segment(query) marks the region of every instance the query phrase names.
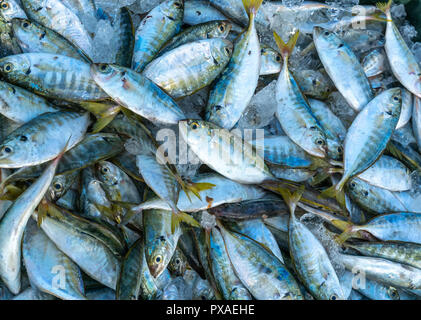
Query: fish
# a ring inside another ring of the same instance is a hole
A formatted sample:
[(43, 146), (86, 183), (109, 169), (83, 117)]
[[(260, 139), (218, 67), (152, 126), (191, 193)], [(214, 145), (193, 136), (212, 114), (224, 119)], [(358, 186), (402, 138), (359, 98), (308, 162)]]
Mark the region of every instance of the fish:
[(84, 61), (84, 62), (91, 63), (90, 58), (78, 47), (55, 31), (36, 22), (20, 18), (13, 18), (11, 21), (12, 28), (19, 45), (24, 53), (33, 53), (31, 52), (45, 53), (58, 54), (67, 56)]
[[(231, 57), (233, 45), (228, 40), (220, 38), (213, 38), (186, 43), (165, 53), (147, 65), (142, 74), (147, 77), (175, 99), (190, 95), (206, 86), (210, 85), (219, 75), (224, 69), (228, 63)], [(183, 64), (178, 62), (183, 60)]]
[(312, 112), (307, 100), (303, 95), (294, 77), (290, 72), (288, 66), (289, 58), (294, 48), (300, 32), (296, 32), (290, 39), (288, 43), (284, 43), (282, 39), (274, 32), (274, 36), (283, 57), (283, 67), (278, 79), (276, 86), (276, 99), (277, 103), (276, 116), (282, 128), (291, 140), (311, 155), (316, 157), (323, 158), (326, 156), (326, 151), (327, 145), (325, 132), (317, 119)]
[(59, 112), (45, 113), (37, 117), (26, 123), (10, 134), (0, 145), (0, 167), (5, 168), (17, 168), (41, 164), (57, 157), (61, 150), (66, 146), (66, 151), (74, 146), (82, 140), (90, 123), (89, 114), (87, 113), (82, 114), (74, 112), (61, 111)]
[(77, 15), (60, 1), (56, 0), (22, 0), (22, 5), (29, 18), (45, 26), (46, 27), (54, 30), (72, 42), (86, 53), (88, 57), (92, 57), (93, 51), (92, 41), (90, 36)]
[(186, 118), (184, 113), (172, 98), (149, 79), (143, 75), (121, 66), (106, 64), (93, 64), (91, 67), (91, 74), (96, 83), (114, 100), (131, 111), (153, 122), (157, 122), (167, 124), (175, 124), (179, 121)]
[(221, 233), (218, 229), (214, 228), (211, 231), (209, 242), (209, 254), (211, 269), (215, 277), (216, 284), (224, 299), (229, 300), (251, 300), (252, 298), (251, 294), (245, 287), (237, 276), (230, 262)]
[[(349, 46), (331, 31), (316, 26), (313, 31), (313, 39), (320, 59), (327, 73), (330, 77), (338, 90), (343, 96), (350, 106), (357, 112), (364, 108), (374, 97), (367, 77), (358, 59)], [(348, 76), (344, 77), (345, 73)]]
[(228, 256), (237, 276), (254, 297), (259, 300), (299, 300), (304, 299), (296, 281), (285, 267), (282, 262), (262, 246), (250, 239), (241, 235), (232, 233), (221, 226), (219, 227), (224, 241)]
[(345, 296), (338, 277), (335, 270), (325, 249), (321, 243), (316, 237), (300, 220), (295, 217), (295, 205), (293, 202), (298, 200), (295, 195), (290, 195), (289, 201), (290, 212), (290, 216), (288, 228), (289, 250), (296, 272), (312, 296), (321, 300), (345, 300)]
[(31, 216), (38, 205), (41, 201), (48, 189), (54, 177), (56, 169), (62, 154), (60, 155), (50, 164), (39, 178), (27, 189), (23, 192), (9, 208), (3, 216), (0, 222), (0, 258), (3, 263), (0, 264), (0, 278), (7, 286), (10, 291), (16, 295), (20, 292), (21, 286), (21, 243), (26, 225)]
[(386, 3), (379, 3), (378, 7), (387, 16), (385, 39), (385, 49), (392, 72), (403, 86), (419, 98), (421, 98), (421, 69), (415, 57), (405, 42), (397, 27), (393, 21), (390, 9), (393, 2), (394, 1), (390, 0)]
[(62, 55), (57, 55), (49, 53), (24, 53), (10, 56), (0, 59), (0, 72), (7, 81), (43, 96), (50, 98), (61, 99), (74, 102), (93, 101), (102, 101), (107, 99), (108, 95), (97, 86), (90, 73), (90, 65), (78, 59)]
[(184, 4), (184, 0), (168, 0), (153, 8), (140, 23), (135, 33), (135, 40), (133, 57), (132, 62), (132, 69), (140, 73), (144, 68), (156, 55), (165, 43), (178, 33), (181, 27), (183, 19)]
[[(44, 233), (37, 225), (35, 221), (30, 220), (24, 234), (22, 246), (22, 257), (30, 280), (39, 290), (53, 295), (64, 300), (86, 300), (81, 272), (78, 266), (59, 250), (55, 245)], [(53, 278), (58, 275), (64, 274), (57, 283)]]
[(144, 241), (145, 245), (145, 255), (148, 266), (152, 276), (155, 278), (159, 277), (168, 265), (176, 249), (177, 243), (181, 233), (179, 226), (173, 231), (171, 230), (172, 226), (171, 220), (172, 212), (168, 211), (151, 209), (143, 212), (143, 224), (145, 228), (145, 237)]
[[(43, 216), (38, 217), (39, 212), (35, 217), (41, 220), (41, 228), (57, 247), (73, 261), (87, 274), (93, 279), (110, 288), (115, 290), (118, 278), (121, 268), (121, 260), (126, 250), (125, 245), (122, 239), (110, 229), (104, 225), (85, 219), (69, 212), (52, 204), (47, 202)], [(72, 242), (67, 240), (72, 238)]]
[(42, 114), (50, 112), (55, 112), (60, 110), (58, 107), (52, 104), (46, 99), (22, 88), (4, 81), (0, 81), (0, 90), (1, 94), (0, 107), (0, 113), (4, 116), (16, 123), (23, 124), (33, 119)]
[(180, 46), (187, 43), (202, 40), (216, 38), (226, 38), (229, 33), (231, 29), (231, 23), (226, 20), (217, 20), (215, 21), (211, 21), (195, 25), (187, 28), (169, 40), (160, 51), (158, 56), (159, 56)]
[(206, 110), (206, 115), (205, 119), (228, 130), (232, 129), (238, 121), (251, 99), (257, 86), (260, 70), (260, 45), (259, 40), (255, 26), (254, 19), (262, 2), (261, 0), (246, 0), (244, 5), (249, 17), (249, 21), (248, 28), (239, 36), (235, 42), (231, 58), (227, 66), (212, 87), (210, 92)]
[(383, 92), (377, 96), (364, 107), (354, 120), (348, 130), (345, 138), (344, 147), (344, 173), (341, 179), (334, 189), (340, 191), (349, 178), (357, 174), (362, 172), (372, 165), (385, 149), (389, 141), (399, 119), (402, 101), (401, 88), (393, 88)]
[(340, 254), (339, 257), (340, 260), (348, 270), (359, 270), (359, 272), (364, 272), (367, 278), (379, 281), (389, 285), (411, 289), (419, 289), (421, 286), (420, 270), (410, 266), (404, 265), (380, 258), (375, 258)]
[(129, 11), (126, 7), (122, 7), (119, 12), (118, 20), (119, 24), (119, 44), (115, 60), (115, 64), (130, 68), (132, 63), (133, 54), (135, 42), (134, 28), (132, 19)]

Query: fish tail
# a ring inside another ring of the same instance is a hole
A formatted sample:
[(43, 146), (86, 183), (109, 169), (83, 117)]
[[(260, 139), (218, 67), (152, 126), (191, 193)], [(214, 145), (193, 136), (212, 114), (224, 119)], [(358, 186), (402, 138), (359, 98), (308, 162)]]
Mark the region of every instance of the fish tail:
[(388, 14), (390, 13), (391, 5), (394, 3), (392, 2), (394, 1), (390, 0), (386, 3), (382, 3), (380, 2), (376, 4), (377, 8), (386, 14)]
[[(216, 186), (213, 184), (204, 182), (202, 183), (196, 183), (190, 182), (188, 183), (184, 183), (184, 187), (182, 184), (183, 189), (186, 193), (187, 196), (189, 190), (191, 192), (200, 200), (202, 200), (200, 194), (201, 191), (203, 191), (211, 189)], [(189, 198), (191, 201), (190, 197)]]
[(289, 39), (287, 43), (284, 42), (278, 34), (274, 31), (274, 37), (278, 47), (279, 47), (282, 57), (286, 60), (291, 56), (299, 36), (299, 31), (298, 29), (290, 39)]
[(198, 222), (192, 217), (188, 214), (184, 212), (178, 210), (174, 212), (173, 212), (171, 220), (171, 232), (174, 233), (177, 228), (179, 228), (180, 223), (183, 222), (190, 225), (194, 227), (200, 227), (200, 223)]
[(250, 19), (250, 20), (255, 17), (263, 1), (264, 0), (242, 0), (244, 8), (248, 15)]
[(346, 228), (344, 232), (343, 232), (338, 236), (335, 237), (335, 239), (338, 244), (342, 246), (348, 239), (352, 237), (354, 233), (353, 229), (353, 225), (352, 225), (347, 228)]
[(386, 19), (383, 15), (383, 13), (379, 12), (377, 12), (372, 15), (368, 16), (369, 20), (384, 22), (390, 22), (394, 21), (392, 19), (388, 19), (386, 15)]
[(294, 217), (294, 215), (297, 204), (301, 198), (304, 191), (304, 186), (301, 186), (299, 189), (292, 193), (291, 192), (291, 191), (285, 188), (279, 188), (279, 192), (288, 206), (290, 210), (291, 216)]
[(335, 185), (326, 189), (321, 192), (320, 197), (329, 198), (335, 198), (339, 204), (343, 207), (345, 207), (345, 194), (343, 190), (343, 187), (347, 180), (347, 179), (342, 178), (337, 185)]
[(121, 226), (127, 225), (133, 218), (135, 215), (140, 214), (143, 210), (143, 208), (139, 206), (129, 205), (130, 204), (127, 205), (123, 203), (113, 203), (113, 206), (119, 206), (122, 208), (129, 209), (126, 213), (121, 219), (121, 222), (118, 224)]
[(83, 102), (79, 104), (86, 110), (93, 114), (97, 119), (97, 120), (93, 127), (92, 132), (97, 133), (106, 127), (117, 115), (121, 111), (121, 107), (117, 105), (115, 106), (111, 106), (104, 103), (90, 102)]

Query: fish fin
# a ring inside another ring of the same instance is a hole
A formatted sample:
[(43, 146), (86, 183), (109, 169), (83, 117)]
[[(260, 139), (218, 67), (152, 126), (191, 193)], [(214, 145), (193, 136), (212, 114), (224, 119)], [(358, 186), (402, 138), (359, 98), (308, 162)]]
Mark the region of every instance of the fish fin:
[(345, 207), (345, 194), (343, 190), (343, 187), (347, 180), (348, 179), (343, 177), (337, 184), (326, 189), (321, 192), (320, 197), (329, 198), (335, 198), (339, 204), (343, 207)]
[(392, 19), (388, 19), (386, 16), (386, 18), (382, 16), (384, 14), (380, 12), (378, 12), (373, 14), (367, 17), (371, 18), (369, 19), (371, 20), (383, 22), (393, 22), (393, 20)]
[(196, 183), (190, 182), (186, 184), (186, 187), (187, 191), (191, 191), (199, 200), (202, 200), (200, 194), (201, 191), (203, 191), (211, 189), (217, 185), (215, 185), (211, 183), (202, 182), (204, 183)]
[(40, 227), (44, 219), (47, 215), (48, 205), (46, 201), (44, 200), (38, 205), (37, 216), (37, 223), (38, 227)]
[(3, 189), (4, 193), (1, 195), (0, 200), (5, 200), (14, 201), (22, 194), (24, 190), (11, 184), (9, 184)]
[(301, 198), (304, 192), (304, 186), (300, 186), (299, 189), (291, 193), (291, 191), (287, 189), (281, 189), (279, 190), (281, 195), (288, 206), (292, 215), (294, 215), (297, 204)]
[(140, 214), (143, 210), (144, 209), (140, 209), (134, 210), (133, 209), (126, 212), (126, 213), (121, 220), (122, 221), (118, 224), (121, 226), (123, 226), (129, 223), (133, 218), (136, 214)]
[(176, 212), (173, 212), (171, 222), (171, 232), (174, 233), (176, 228), (178, 228), (181, 222), (183, 222), (194, 227), (199, 227), (201, 226), (199, 222), (198, 222), (192, 217), (188, 214), (180, 211)]
[(242, 1), (244, 8), (248, 15), (250, 19), (256, 16), (259, 9), (263, 1), (264, 0), (242, 0)]
[(352, 230), (352, 226), (350, 226), (343, 232), (340, 235), (336, 236), (335, 235), (335, 240), (338, 244), (342, 246), (347, 240), (353, 236), (354, 232)]
[(105, 128), (115, 117), (118, 114), (114, 114), (114, 115), (98, 118), (97, 120), (94, 124), (92, 128), (92, 133), (94, 134), (99, 132)]
[(273, 32), (275, 40), (282, 56), (286, 61), (292, 53), (293, 51), (299, 36), (299, 30), (297, 30), (294, 34), (288, 41), (286, 44), (281, 38), (275, 31)]
[(394, 1), (390, 0), (386, 3), (377, 2), (376, 7), (381, 11), (387, 14), (389, 11), (390, 13), (391, 5), (394, 3), (392, 2)]

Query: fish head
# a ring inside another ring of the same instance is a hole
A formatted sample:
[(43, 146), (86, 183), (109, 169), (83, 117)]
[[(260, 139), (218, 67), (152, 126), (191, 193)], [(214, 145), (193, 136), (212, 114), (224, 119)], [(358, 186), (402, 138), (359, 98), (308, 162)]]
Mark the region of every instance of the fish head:
[(214, 60), (220, 65), (227, 64), (229, 61), (231, 57), (233, 50), (233, 44), (228, 40), (221, 38), (216, 38), (212, 40), (211, 45), (211, 53)]
[(212, 136), (212, 130), (217, 129), (218, 127), (208, 122), (201, 120), (195, 120), (189, 119), (191, 120), (185, 120), (179, 121), (179, 131), (181, 136), (186, 143), (190, 146), (200, 147), (207, 146)]
[(335, 33), (328, 30), (324, 28), (317, 26), (313, 28), (313, 38), (318, 50), (328, 50), (337, 49), (339, 50), (346, 45)]
[(402, 89), (398, 87), (396, 88), (392, 88), (385, 91), (381, 93), (382, 97), (383, 103), (379, 104), (379, 107), (383, 109), (384, 114), (384, 118), (387, 119), (399, 119), (402, 105)]
[(173, 252), (172, 247), (166, 236), (163, 235), (149, 242), (148, 241), (145, 247), (145, 255), (149, 269), (153, 277), (157, 278), (165, 269), (169, 263), (171, 258), (169, 253)]
[(94, 166), (96, 167), (97, 175), (100, 181), (107, 185), (116, 185), (120, 182), (119, 181), (120, 172), (117, 166), (116, 166), (110, 162), (106, 161), (100, 161)]
[(275, 50), (270, 47), (263, 45), (261, 45), (261, 57), (262, 65), (264, 65), (267, 73), (276, 73), (280, 72), (282, 64), (282, 56)]
[(315, 126), (311, 127), (307, 130), (307, 134), (304, 135), (302, 139), (303, 146), (307, 146), (308, 149), (306, 151), (312, 155), (317, 157), (324, 158), (326, 155), (328, 150), (327, 147), (327, 140), (323, 132), (319, 127)]
[(65, 184), (66, 180), (64, 175), (56, 175), (53, 180), (48, 190), (48, 193), (53, 201), (54, 201), (60, 198), (64, 193), (65, 188)]
[(26, 33), (30, 33), (32, 34), (35, 32), (40, 31), (30, 20), (21, 18), (14, 18), (11, 20), (11, 24), (13, 29), (14, 34), (18, 36), (22, 36), (26, 34)]
[(21, 167), (20, 163), (24, 163), (33, 148), (36, 148), (36, 144), (27, 137), (25, 135), (15, 134), (17, 130), (10, 135), (0, 146), (0, 168), (16, 168)]
[(0, 14), (3, 19), (9, 22), (12, 18), (17, 17), (25, 17), (26, 15), (23, 10), (18, 4), (15, 0), (4, 0), (0, 2)]
[(182, 20), (184, 12), (184, 0), (167, 0), (160, 5), (160, 11), (167, 17), (174, 21), (175, 20)]
[(101, 63), (91, 64), (91, 74), (95, 81), (100, 85), (105, 83), (112, 82), (118, 78), (120, 78), (122, 74), (124, 71), (119, 68), (120, 67), (115, 65), (109, 64)]
[(31, 63), (28, 57), (24, 54), (14, 55), (5, 57), (0, 60), (0, 72), (3, 76), (5, 78), (9, 81), (14, 82), (12, 81), (17, 81), (27, 79), (27, 76), (30, 72), (31, 67)]
[(210, 30), (207, 34), (208, 39), (209, 38), (226, 38), (231, 30), (232, 29), (232, 25), (229, 21), (223, 20), (219, 21), (212, 22), (212, 26)]
[(328, 157), (331, 159), (339, 161), (342, 159), (343, 153), (343, 147), (341, 143), (336, 140), (332, 139), (327, 139), (327, 149)]
[(363, 181), (357, 178), (353, 178), (355, 179), (350, 179), (347, 183), (347, 187), (350, 193), (353, 197), (357, 197), (363, 199), (363, 198), (367, 198), (371, 194), (371, 190), (367, 187), (367, 184), (363, 182)]
[(400, 300), (400, 298), (399, 293), (397, 289), (393, 287), (389, 287), (387, 290), (387, 295), (393, 300)]

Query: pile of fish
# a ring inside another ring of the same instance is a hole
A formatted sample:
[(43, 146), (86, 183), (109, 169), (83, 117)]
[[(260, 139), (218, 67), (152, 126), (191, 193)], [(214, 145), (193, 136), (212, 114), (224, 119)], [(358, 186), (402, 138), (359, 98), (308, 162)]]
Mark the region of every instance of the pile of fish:
[(413, 43), (414, 29), (405, 19), (404, 7), (391, 2), (359, 7), (356, 0), (313, 1), (211, 0), (106, 0), (1, 0), (0, 13), (0, 299), (31, 300), (139, 300), (215, 299), (322, 300), (415, 300), (421, 298), (421, 60), (419, 43)]

